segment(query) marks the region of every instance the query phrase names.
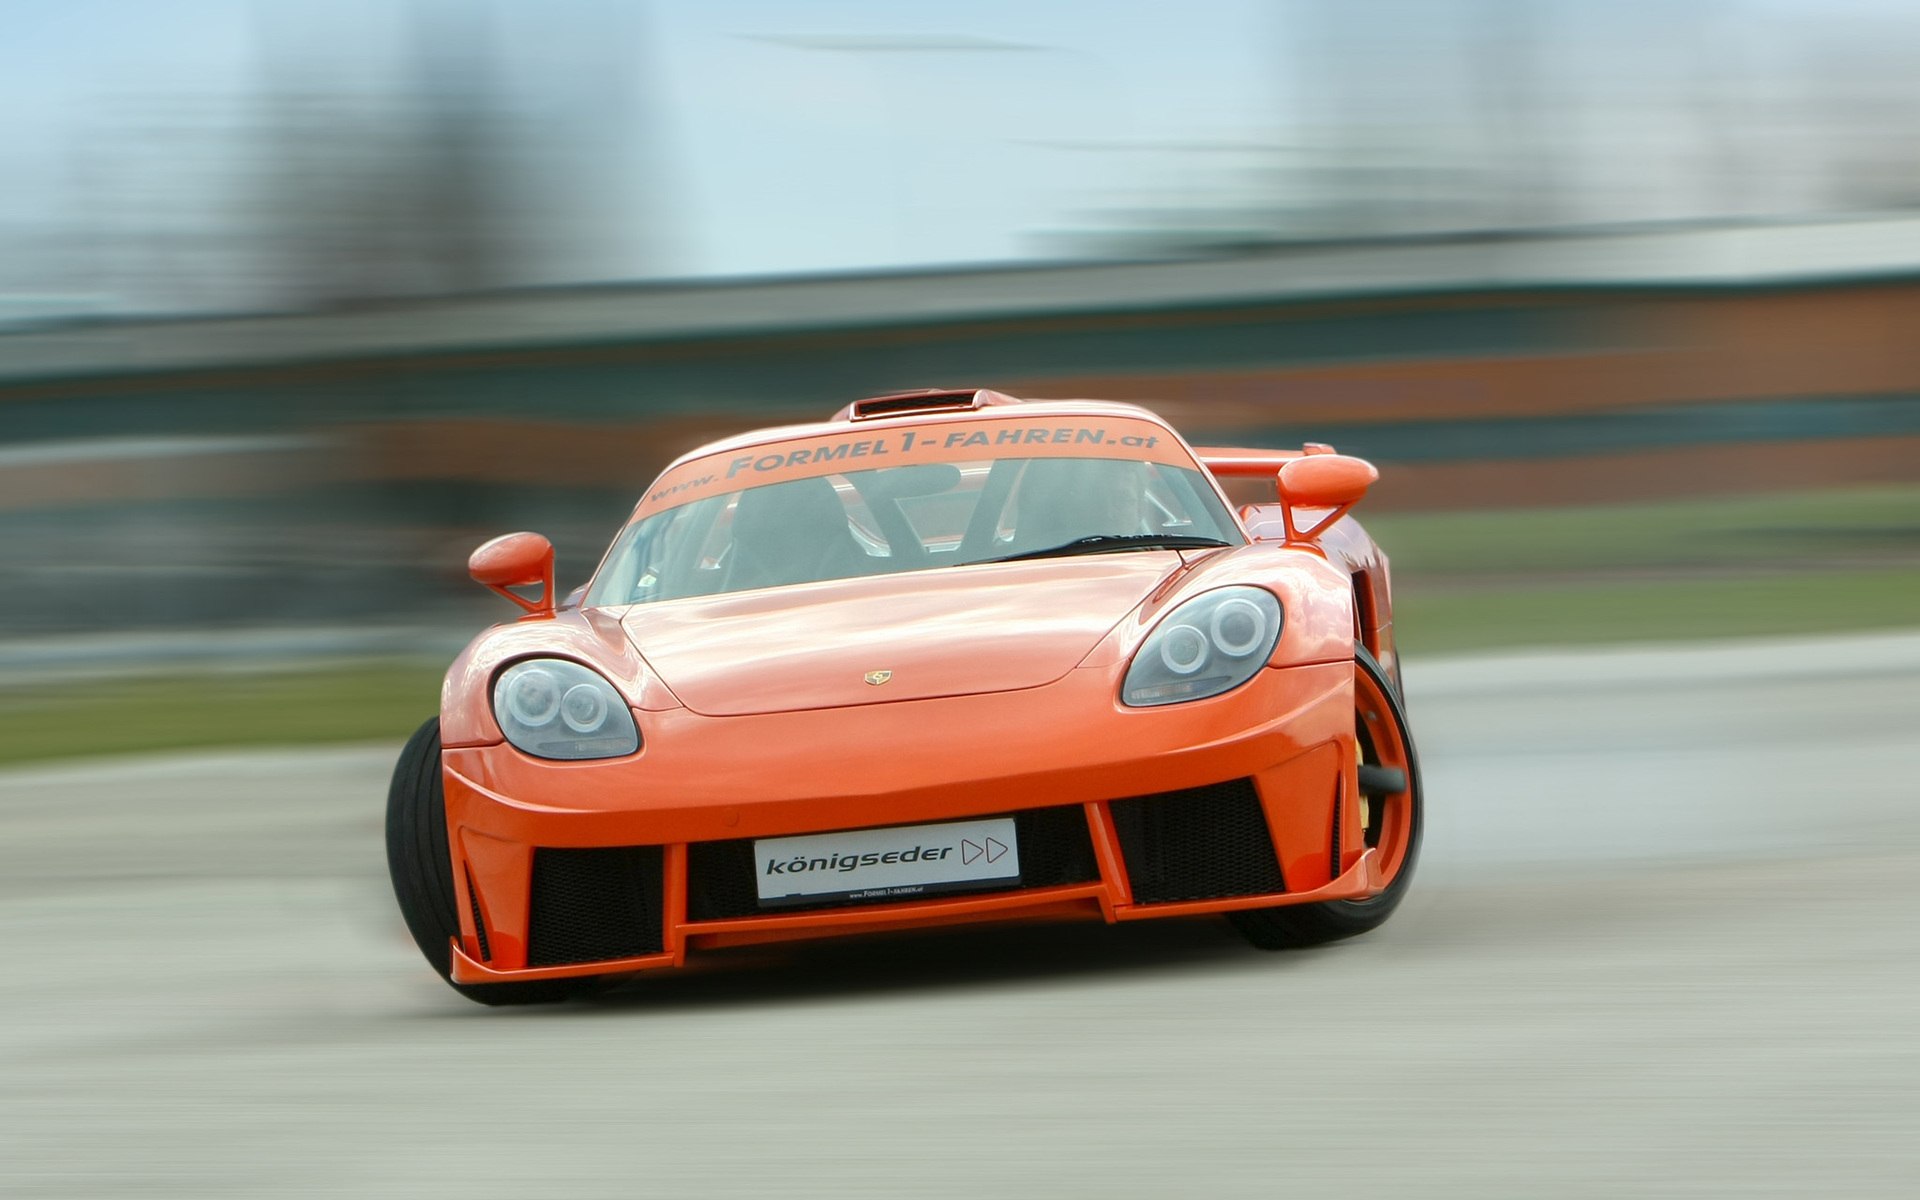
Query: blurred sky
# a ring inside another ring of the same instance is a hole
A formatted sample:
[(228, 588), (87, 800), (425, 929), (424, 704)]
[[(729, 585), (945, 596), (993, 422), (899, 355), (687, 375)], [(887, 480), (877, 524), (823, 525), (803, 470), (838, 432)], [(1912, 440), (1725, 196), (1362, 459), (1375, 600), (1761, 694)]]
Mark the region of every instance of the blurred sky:
[[(1026, 252), (1022, 238), (1101, 198), (1103, 177), (1126, 175), (1124, 142), (1243, 136), (1268, 122), (1271, 21), (1257, 0), (1195, 0), (1171, 20), (1165, 5), (1099, 3), (915, 5), (866, 0), (820, 3), (567, 0), (413, 5), (437, 20), (456, 13), (489, 29), (504, 88), (527, 110), (592, 143), (623, 127), (635, 178), (612, 190), (650, 190), (673, 229), (667, 246), (653, 248), (673, 273), (773, 272), (860, 264), (1005, 258)], [(125, 105), (193, 105), (199, 120), (235, 119), (252, 103), (272, 65), (299, 61), (339, 90), (373, 92), (387, 86), (404, 46), (410, 6), (378, 0), (64, 0), (61, 4), (7, 3), (0, 91), (0, 223), (52, 224), (71, 199), (76, 151)], [(653, 264), (622, 262), (616, 249), (606, 274), (630, 274)]]
[[(962, 0), (936, 5), (860, 0), (166, 0), (0, 0), (0, 263), (0, 293), (116, 307), (168, 307), (166, 275), (183, 258), (244, 276), (229, 242), (258, 217), (261, 144), (304, 136), (268, 122), (274, 96), (374, 106), (408, 88), (467, 88), (514, 135), (509, 205), (532, 236), (505, 282), (544, 283), (667, 275), (752, 274), (1067, 256), (1136, 225), (1191, 225), (1205, 233), (1353, 233), (1375, 197), (1393, 200), (1379, 228), (1549, 224), (1832, 209), (1823, 180), (1859, 157), (1832, 129), (1870, 128), (1909, 101), (1920, 14), (1911, 0), (1189, 0), (1177, 4), (1079, 0)], [(128, 241), (140, 247), (142, 269), (68, 269)], [(208, 307), (235, 304), (202, 279)]]

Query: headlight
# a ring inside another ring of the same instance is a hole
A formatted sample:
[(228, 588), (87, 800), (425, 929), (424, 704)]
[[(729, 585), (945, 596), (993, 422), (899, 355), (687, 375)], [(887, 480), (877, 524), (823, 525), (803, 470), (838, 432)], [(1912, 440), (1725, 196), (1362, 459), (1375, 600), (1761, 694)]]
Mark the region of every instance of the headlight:
[(1233, 586), (1207, 592), (1180, 605), (1162, 619), (1137, 652), (1123, 682), (1122, 699), (1129, 706), (1164, 705), (1221, 694), (1247, 681), (1270, 658), (1284, 622), (1281, 605), (1271, 592), (1252, 586)]
[(609, 683), (593, 671), (574, 662), (556, 659), (534, 659), (515, 663), (499, 674), (493, 690), (493, 712), (508, 741), (523, 752), (546, 759), (576, 760), (618, 757), (636, 752), (641, 741), (630, 709)]

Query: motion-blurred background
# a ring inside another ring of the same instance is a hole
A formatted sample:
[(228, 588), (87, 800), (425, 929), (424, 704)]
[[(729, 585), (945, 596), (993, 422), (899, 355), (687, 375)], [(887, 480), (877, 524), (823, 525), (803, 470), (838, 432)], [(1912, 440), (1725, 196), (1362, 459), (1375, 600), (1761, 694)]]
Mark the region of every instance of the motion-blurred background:
[[(1891, 0), (0, 0), (0, 1192), (9, 1196), (1245, 1196), (1373, 1190), (1415, 1196), (1920, 1196), (1920, 932), (1911, 898), (1920, 863), (1920, 87), (1920, 5)], [(582, 582), (646, 483), (668, 458), (731, 429), (827, 415), (855, 396), (922, 384), (1144, 401), (1202, 444), (1330, 442), (1383, 468), (1361, 515), (1393, 556), (1397, 633), (1429, 798), (1419, 879), (1385, 930), (1322, 950), (1262, 957), (1207, 920), (997, 928), (719, 952), (591, 1004), (508, 1014), (472, 1007), (432, 978), (395, 914), (382, 853), (382, 796), (399, 742), (431, 714), (452, 653), (508, 607), (466, 579), (465, 555), (486, 536), (531, 527), (555, 539), (563, 590)]]
[(182, 744), (397, 736), (431, 708), (438, 669), (476, 628), (507, 613), (464, 578), (465, 553), (487, 535), (533, 527), (557, 542), (563, 588), (583, 581), (642, 486), (669, 457), (734, 428), (823, 416), (852, 396), (923, 384), (1141, 400), (1200, 442), (1286, 445), (1316, 439), (1377, 461), (1385, 478), (1363, 514), (1393, 556), (1407, 659), (1491, 647), (1873, 628), (1920, 622), (1920, 10), (1899, 0), (1191, 0), (1187, 4), (524, 0), (0, 0), (0, 755), (0, 760)]

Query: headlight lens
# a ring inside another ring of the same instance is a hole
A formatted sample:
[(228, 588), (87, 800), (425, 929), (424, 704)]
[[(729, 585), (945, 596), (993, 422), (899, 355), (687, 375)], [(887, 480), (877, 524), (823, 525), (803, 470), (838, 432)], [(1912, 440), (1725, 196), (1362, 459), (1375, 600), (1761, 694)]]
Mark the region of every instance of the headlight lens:
[(640, 743), (637, 727), (626, 703), (606, 680), (581, 664), (559, 659), (534, 659), (515, 663), (499, 674), (493, 690), (493, 711), (509, 743), (535, 757), (559, 760), (578, 760), (617, 757), (636, 752)]
[(1248, 681), (1271, 656), (1282, 628), (1284, 614), (1275, 595), (1258, 587), (1235, 586), (1204, 593), (1176, 607), (1159, 623), (1136, 654), (1123, 682), (1122, 701), (1132, 707), (1164, 705), (1217, 695)]

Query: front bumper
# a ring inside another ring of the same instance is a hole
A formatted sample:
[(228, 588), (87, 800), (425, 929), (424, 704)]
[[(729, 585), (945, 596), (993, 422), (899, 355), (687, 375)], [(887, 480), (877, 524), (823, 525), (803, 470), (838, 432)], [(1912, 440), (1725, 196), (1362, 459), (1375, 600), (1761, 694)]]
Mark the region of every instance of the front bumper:
[[(581, 763), (535, 761), (504, 745), (448, 749), (442, 759), (461, 931), (452, 962), (455, 982), (479, 983), (624, 973), (684, 964), (689, 949), (998, 919), (1133, 919), (1372, 896), (1382, 887), (1359, 835), (1354, 782), (1352, 666), (1344, 661), (1269, 669), (1229, 695), (1164, 708), (1128, 709), (1113, 700), (1110, 670), (1080, 669), (1048, 686), (1016, 692), (806, 712), (713, 718), (681, 710), (642, 713), (644, 749), (629, 759)], [(715, 901), (719, 864), (754, 838), (1004, 815), (1041, 820), (1054, 837), (1074, 841), (1074, 863), (1031, 885), (886, 903), (759, 911)], [(555, 934), (561, 912), (571, 923), (613, 923), (605, 935), (570, 941)], [(1217, 879), (1208, 874), (1218, 855), (1235, 860)]]

